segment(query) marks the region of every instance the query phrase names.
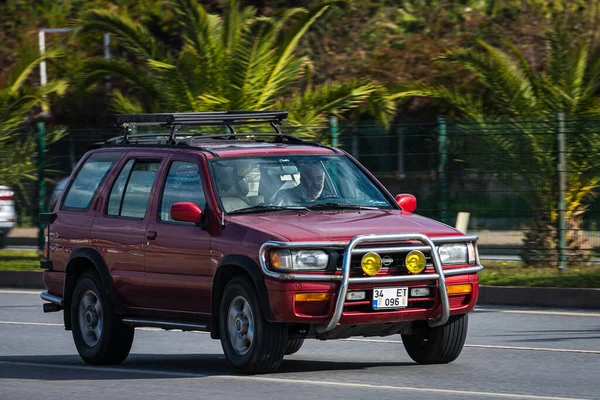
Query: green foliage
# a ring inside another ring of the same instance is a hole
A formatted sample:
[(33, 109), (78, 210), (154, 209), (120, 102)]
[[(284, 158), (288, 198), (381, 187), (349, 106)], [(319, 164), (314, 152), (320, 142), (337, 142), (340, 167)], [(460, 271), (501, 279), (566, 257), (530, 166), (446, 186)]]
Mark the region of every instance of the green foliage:
[[(25, 181), (37, 179), (37, 164), (32, 161), (37, 155), (37, 145), (35, 133), (23, 130), (25, 123), (34, 123), (48, 112), (49, 96), (56, 94), (61, 95), (67, 90), (67, 84), (63, 81), (52, 81), (40, 88), (34, 88), (25, 84), (34, 69), (43, 61), (57, 57), (57, 53), (49, 53), (45, 56), (41, 57), (30, 54), (24, 54), (20, 62), (10, 71), (9, 78), (6, 85), (0, 87), (0, 183), (22, 190), (17, 193), (23, 193)], [(65, 132), (62, 128), (46, 133), (46, 144), (50, 145), (64, 136)]]
[(133, 94), (114, 91), (113, 106), (117, 112), (140, 110), (151, 112), (169, 111), (256, 110), (283, 108), (289, 111), (292, 126), (306, 128), (305, 135), (313, 138), (325, 125), (328, 114), (341, 114), (349, 110), (371, 105), (385, 124), (394, 110), (392, 103), (387, 101), (383, 89), (372, 83), (353, 80), (312, 86), (309, 76), (303, 89), (302, 82), (311, 66), (310, 58), (296, 54), (299, 44), (310, 28), (331, 6), (328, 2), (308, 9), (298, 8), (284, 9), (269, 17), (256, 15), (254, 7), (240, 8), (237, 1), (230, 0), (222, 15), (211, 14), (193, 0), (176, 0), (168, 3), (174, 8), (183, 33), (183, 45), (181, 49), (167, 48), (143, 26), (124, 16), (103, 10), (93, 10), (85, 13), (80, 22), (79, 34), (110, 31), (135, 58), (134, 62), (127, 60), (89, 60), (85, 64), (81, 81), (86, 84), (98, 80), (106, 74), (122, 77), (133, 85), (137, 91)]
[[(471, 121), (467, 124), (457, 126), (466, 141), (479, 142), (485, 152), (465, 152), (464, 157), (481, 171), (494, 172), (522, 196), (536, 215), (534, 232), (530, 233), (528, 240), (539, 244), (538, 248), (553, 248), (557, 233), (551, 229), (557, 216), (556, 160), (555, 153), (557, 124), (554, 119), (559, 112), (565, 112), (567, 139), (566, 150), (568, 188), (566, 196), (568, 227), (577, 232), (581, 216), (593, 198), (600, 183), (600, 167), (596, 160), (600, 150), (600, 137), (597, 133), (597, 123), (589, 118), (600, 116), (597, 95), (600, 83), (600, 46), (594, 46), (587, 40), (572, 42), (565, 37), (549, 34), (547, 38), (547, 67), (539, 72), (530, 66), (521, 52), (509, 42), (506, 50), (481, 42), (481, 49), (475, 51), (462, 49), (451, 51), (439, 58), (440, 62), (460, 67), (470, 72), (483, 89), (478, 94), (461, 92), (442, 86), (422, 86), (397, 92), (394, 96), (401, 100), (416, 96), (434, 98), (452, 106)], [(573, 234), (571, 248), (582, 248), (578, 235)], [(510, 121), (503, 125), (498, 121)]]

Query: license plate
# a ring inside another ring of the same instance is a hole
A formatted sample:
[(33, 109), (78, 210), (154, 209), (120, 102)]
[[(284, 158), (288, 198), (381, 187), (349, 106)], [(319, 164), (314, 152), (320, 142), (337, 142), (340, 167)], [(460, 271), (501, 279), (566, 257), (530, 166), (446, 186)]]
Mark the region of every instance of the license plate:
[(396, 287), (394, 288), (377, 288), (373, 289), (373, 293), (372, 306), (374, 310), (386, 309), (401, 308), (407, 307), (408, 303), (408, 287)]

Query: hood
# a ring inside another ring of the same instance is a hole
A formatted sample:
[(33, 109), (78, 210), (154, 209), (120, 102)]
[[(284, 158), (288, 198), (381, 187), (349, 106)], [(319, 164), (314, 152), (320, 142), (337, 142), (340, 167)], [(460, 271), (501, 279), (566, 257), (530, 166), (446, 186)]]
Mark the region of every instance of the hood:
[(239, 222), (250, 227), (282, 237), (290, 241), (347, 241), (356, 236), (362, 234), (420, 233), (431, 237), (440, 236), (451, 236), (462, 235), (461, 232), (447, 225), (431, 219), (397, 210), (345, 210), (341, 211), (322, 211), (295, 213), (278, 213), (231, 216), (231, 221)]

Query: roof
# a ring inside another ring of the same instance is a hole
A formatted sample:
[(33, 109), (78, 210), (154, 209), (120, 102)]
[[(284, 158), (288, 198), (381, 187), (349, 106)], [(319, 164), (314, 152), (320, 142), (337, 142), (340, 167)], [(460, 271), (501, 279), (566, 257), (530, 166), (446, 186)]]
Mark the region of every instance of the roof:
[(332, 154), (337, 153), (335, 149), (325, 146), (308, 142), (302, 143), (287, 143), (259, 142), (248, 140), (234, 140), (212, 141), (195, 140), (188, 144), (191, 147), (197, 147), (208, 152), (213, 156), (222, 157), (257, 156), (264, 155), (287, 154)]

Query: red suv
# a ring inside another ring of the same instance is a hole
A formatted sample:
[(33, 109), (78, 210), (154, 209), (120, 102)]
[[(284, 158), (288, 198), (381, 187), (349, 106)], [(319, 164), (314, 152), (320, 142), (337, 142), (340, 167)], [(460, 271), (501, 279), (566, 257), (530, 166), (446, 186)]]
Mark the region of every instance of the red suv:
[[(231, 111), (206, 113), (117, 115), (123, 134), (90, 151), (79, 161), (52, 213), (40, 214), (40, 220), (47, 224), (47, 258), (41, 262), (46, 290), (43, 294), (45, 312), (64, 310), (64, 326), (71, 331), (77, 350), (84, 361), (91, 364), (119, 364), (128, 357), (136, 327), (209, 331), (213, 339), (220, 339), (226, 358), (236, 369), (250, 374), (276, 371), (285, 355), (298, 351), (306, 338), (328, 339), (401, 334), (404, 346), (412, 359), (422, 364), (451, 362), (460, 354), (467, 334), (467, 313), (473, 310), (478, 296), (479, 261), (475, 236), (467, 236), (448, 226), (414, 214), (416, 198), (406, 194), (393, 197), (365, 168), (344, 151), (282, 134), (280, 128), (288, 113)], [(134, 126), (151, 125), (167, 129), (158, 133), (132, 134)], [(248, 133), (253, 125), (270, 124), (273, 133)], [(216, 127), (218, 134), (199, 133)], [(195, 126), (184, 133), (181, 128)]]

